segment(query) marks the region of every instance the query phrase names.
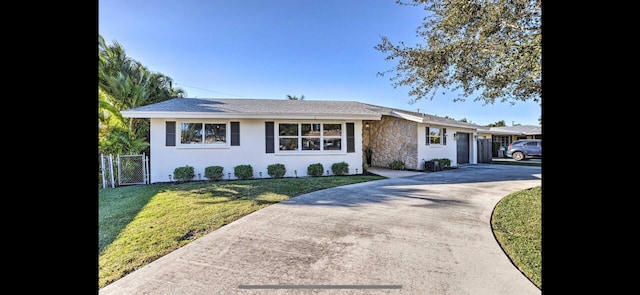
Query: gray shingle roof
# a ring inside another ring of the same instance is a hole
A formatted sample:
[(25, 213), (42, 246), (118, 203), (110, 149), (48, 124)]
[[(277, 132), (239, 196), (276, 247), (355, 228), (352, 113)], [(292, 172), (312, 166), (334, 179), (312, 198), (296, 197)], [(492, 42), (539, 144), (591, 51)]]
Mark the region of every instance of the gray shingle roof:
[(417, 112), (410, 111), (374, 105), (369, 105), (372, 109), (378, 112), (383, 115), (395, 116), (402, 115), (407, 115), (413, 117), (415, 117), (413, 121), (425, 123), (438, 124), (448, 126), (454, 126), (474, 129), (481, 128), (482, 126), (453, 119), (449, 118)]
[(336, 101), (269, 99), (226, 99), (184, 98), (176, 98), (162, 102), (123, 111), (122, 112), (123, 116), (128, 117), (134, 117), (148, 115), (152, 113), (161, 114), (195, 113), (217, 115), (234, 115), (240, 117), (248, 115), (259, 116), (282, 115), (315, 115), (338, 116), (362, 116), (368, 118), (377, 116), (379, 118), (380, 114), (372, 110), (371, 106), (362, 103), (351, 101)]
[(294, 100), (280, 99), (244, 99), (222, 98), (175, 98), (162, 102), (127, 110), (121, 112), (124, 117), (159, 118), (192, 118), (196, 117), (225, 118), (285, 118), (296, 119), (317, 117), (322, 118), (347, 118), (369, 120), (373, 119), (378, 120), (384, 115), (400, 117), (418, 122), (485, 130), (490, 128), (453, 119), (422, 113), (351, 101)]
[(396, 112), (407, 114), (418, 117), (422, 117), (424, 122), (446, 125), (453, 125), (461, 127), (475, 128), (474, 129), (482, 127), (482, 126), (449, 118), (433, 115), (416, 112), (408, 111), (404, 110), (394, 109), (395, 113)]

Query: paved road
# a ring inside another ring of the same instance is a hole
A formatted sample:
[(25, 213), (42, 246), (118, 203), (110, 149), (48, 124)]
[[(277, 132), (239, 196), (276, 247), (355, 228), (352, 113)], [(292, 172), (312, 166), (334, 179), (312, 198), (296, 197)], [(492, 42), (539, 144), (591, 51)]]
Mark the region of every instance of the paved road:
[[(478, 164), (465, 166), (458, 169), (350, 185), (311, 193), (262, 209), (211, 233), (159, 259), (100, 290), (100, 295), (119, 294), (475, 294), (541, 294), (540, 290), (518, 271), (503, 252), (492, 233), (490, 223), (492, 210), (500, 199), (514, 191), (541, 185), (541, 167)], [(246, 289), (266, 286), (285, 285), (282, 289)], [(343, 289), (298, 289), (318, 287)]]

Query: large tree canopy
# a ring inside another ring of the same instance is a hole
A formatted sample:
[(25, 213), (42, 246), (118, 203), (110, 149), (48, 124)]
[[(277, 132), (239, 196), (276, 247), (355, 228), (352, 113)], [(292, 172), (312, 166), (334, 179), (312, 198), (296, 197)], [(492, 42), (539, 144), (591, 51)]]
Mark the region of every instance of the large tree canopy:
[(398, 4), (422, 6), (427, 13), (422, 25), (417, 30), (417, 36), (424, 39), (424, 44), (418, 44), (414, 47), (407, 46), (402, 42), (395, 44), (385, 36), (375, 49), (388, 54), (385, 60), (399, 60), (395, 68), (387, 71), (397, 73), (391, 79), (393, 86), (410, 86), (409, 94), (415, 101), (424, 98), (432, 99), (439, 90), (461, 91), (453, 101), (464, 101), (466, 97), (475, 96), (474, 100), (492, 104), (498, 99), (502, 102), (533, 101), (541, 103), (541, 0), (411, 0), (407, 2), (398, 0)]

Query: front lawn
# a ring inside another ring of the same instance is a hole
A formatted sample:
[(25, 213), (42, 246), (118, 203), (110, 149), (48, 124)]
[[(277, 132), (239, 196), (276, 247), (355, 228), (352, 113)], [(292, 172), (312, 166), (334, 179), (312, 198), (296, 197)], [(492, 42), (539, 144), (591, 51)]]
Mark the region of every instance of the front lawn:
[(541, 272), (542, 272), (541, 249), (541, 219), (542, 215), (541, 208), (541, 186), (513, 193), (502, 199), (496, 206), (492, 216), (491, 223), (495, 236), (499, 243), (516, 267), (539, 288), (542, 289)]
[(193, 182), (181, 184), (160, 184), (101, 189), (98, 196), (99, 234), (99, 272), (98, 276), (100, 288), (200, 237), (259, 209), (303, 194), (327, 188), (368, 181), (383, 179), (384, 177), (370, 175), (368, 176), (345, 176), (269, 179), (238, 181), (204, 182)]

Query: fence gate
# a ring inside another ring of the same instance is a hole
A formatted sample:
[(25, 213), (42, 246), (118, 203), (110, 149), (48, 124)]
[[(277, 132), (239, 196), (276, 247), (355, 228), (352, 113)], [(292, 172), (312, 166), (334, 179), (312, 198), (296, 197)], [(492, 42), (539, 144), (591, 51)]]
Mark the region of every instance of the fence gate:
[(141, 155), (118, 155), (117, 159), (118, 173), (118, 184), (121, 185), (148, 184), (149, 180), (148, 157), (144, 153)]
[(105, 188), (109, 186), (114, 189), (115, 185), (114, 178), (113, 159), (113, 155), (110, 154), (108, 155), (101, 154), (100, 161), (101, 166), (100, 167), (100, 171), (102, 183), (102, 188)]
[(478, 139), (477, 142), (478, 155), (478, 159), (477, 162), (480, 163), (491, 163), (492, 159), (492, 140), (490, 139)]

